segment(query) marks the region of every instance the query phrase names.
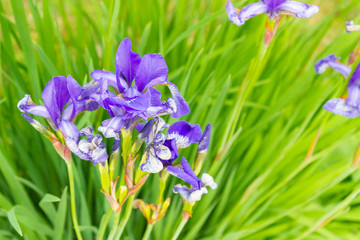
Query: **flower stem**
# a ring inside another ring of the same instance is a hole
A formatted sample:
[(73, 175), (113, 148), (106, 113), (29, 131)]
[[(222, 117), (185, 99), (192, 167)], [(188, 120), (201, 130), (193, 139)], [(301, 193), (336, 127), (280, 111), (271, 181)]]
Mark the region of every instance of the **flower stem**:
[(147, 224), (147, 227), (143, 237), (142, 240), (148, 240), (150, 236), (151, 232), (153, 228), (153, 224)]
[(72, 163), (72, 161), (68, 162), (66, 162), (68, 170), (69, 181), (70, 189), (70, 195), (71, 207), (71, 211), (73, 223), (73, 225), (77, 239), (82, 240), (82, 237), (79, 228), (79, 226), (76, 211), (75, 191), (74, 178)]
[(105, 232), (111, 215), (112, 213), (112, 208), (110, 208), (107, 214), (103, 216), (99, 227), (99, 230), (97, 238), (98, 240), (102, 240), (104, 237)]
[(175, 233), (172, 238), (172, 240), (176, 240), (179, 236), (182, 231), (188, 220), (188, 218), (182, 218), (182, 220), (177, 228)]
[(126, 209), (125, 210), (122, 220), (121, 220), (119, 228), (116, 234), (115, 239), (120, 239), (120, 238), (127, 223), (130, 217), (132, 211), (135, 195), (130, 195), (127, 201)]
[(115, 216), (112, 229), (108, 237), (109, 240), (115, 239), (114, 238), (114, 237), (116, 233), (117, 229), (120, 219), (120, 211), (119, 213), (115, 213)]

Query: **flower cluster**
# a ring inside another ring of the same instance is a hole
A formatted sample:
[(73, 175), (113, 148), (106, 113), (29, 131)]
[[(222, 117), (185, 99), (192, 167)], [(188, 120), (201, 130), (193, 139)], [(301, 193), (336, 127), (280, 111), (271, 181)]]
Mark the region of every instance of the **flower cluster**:
[[(180, 194), (184, 200), (190, 203), (200, 200), (201, 196), (207, 192), (206, 186), (215, 189), (217, 185), (209, 174), (203, 174), (200, 181), (187, 160), (182, 156), (181, 164), (177, 163), (180, 154), (180, 150), (188, 147), (194, 143), (199, 143), (198, 152), (202, 157), (197, 157), (193, 166), (199, 170), (206, 155), (209, 144), (210, 134), (210, 125), (208, 125), (203, 134), (199, 124), (191, 124), (185, 121), (178, 121), (169, 126), (161, 116), (168, 115), (175, 118), (180, 118), (190, 112), (188, 104), (180, 94), (176, 85), (168, 81), (168, 69), (164, 58), (159, 54), (147, 54), (142, 57), (137, 53), (132, 51), (131, 41), (126, 38), (121, 42), (115, 57), (116, 73), (103, 70), (96, 70), (91, 73), (92, 81), (84, 86), (80, 86), (72, 77), (58, 76), (51, 79), (44, 89), (42, 95), (43, 105), (35, 105), (28, 94), (18, 102), (18, 107), (24, 117), (39, 131), (51, 140), (59, 153), (65, 160), (70, 161), (70, 151), (82, 159), (98, 164), (100, 169), (103, 191), (115, 212), (119, 212), (121, 207), (130, 195), (134, 195), (144, 183), (150, 173), (158, 173), (162, 176), (172, 175), (188, 183), (190, 187), (179, 185), (174, 186), (173, 191)], [(94, 111), (100, 108), (106, 109), (110, 117), (103, 121), (97, 130), (103, 135), (94, 134), (94, 128), (89, 126), (79, 130), (75, 123), (77, 116), (86, 111)], [(170, 200), (156, 204), (149, 205), (138, 199), (135, 204), (143, 211), (151, 206), (156, 213), (151, 218), (151, 222), (160, 219), (166, 212)], [(113, 179), (117, 160), (121, 155), (123, 159), (124, 175), (126, 186), (120, 186), (117, 191), (117, 179)], [(162, 101), (162, 95), (156, 86), (167, 86), (172, 96)], [(27, 114), (44, 117), (55, 133), (31, 117)], [(112, 152), (108, 154), (102, 135), (106, 138), (114, 138)], [(142, 155), (138, 170), (133, 166), (139, 155)], [(145, 145), (143, 153), (138, 154), (143, 145)], [(118, 154), (121, 148), (122, 154)]]

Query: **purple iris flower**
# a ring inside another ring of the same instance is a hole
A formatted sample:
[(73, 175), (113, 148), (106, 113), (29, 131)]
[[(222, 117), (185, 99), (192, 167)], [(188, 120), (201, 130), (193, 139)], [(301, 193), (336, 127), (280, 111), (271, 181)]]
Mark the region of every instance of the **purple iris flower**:
[(183, 157), (181, 161), (181, 166), (168, 166), (167, 171), (174, 176), (179, 178), (191, 185), (191, 187), (184, 186), (180, 184), (175, 185), (173, 189), (174, 193), (178, 193), (187, 201), (191, 203), (200, 200), (202, 195), (208, 192), (206, 187), (209, 187), (213, 189), (217, 189), (217, 185), (209, 174), (203, 174), (201, 180), (196, 176), (193, 170), (190, 166), (186, 159)]
[(318, 61), (315, 65), (316, 73), (321, 74), (325, 72), (328, 67), (329, 67), (340, 73), (344, 76), (345, 79), (349, 76), (351, 72), (351, 68), (337, 61), (342, 58), (338, 57), (337, 57), (333, 54), (332, 54)]
[(310, 6), (307, 4), (295, 1), (281, 0), (263, 0), (260, 2), (250, 4), (242, 8), (239, 14), (238, 14), (231, 1), (229, 0), (226, 6), (226, 10), (230, 21), (231, 22), (239, 26), (243, 25), (248, 19), (260, 14), (267, 14), (270, 19), (276, 19), (278, 16), (283, 14), (288, 15), (292, 15), (296, 17), (303, 18), (307, 18), (311, 17), (319, 11), (319, 7), (315, 5)]
[[(178, 118), (189, 113), (190, 111), (187, 103), (183, 98), (174, 84), (168, 81), (168, 68), (164, 59), (160, 54), (146, 54), (141, 59), (140, 55), (132, 51), (132, 47), (130, 39), (126, 38), (120, 43), (115, 59), (116, 73), (100, 70), (96, 70), (91, 73), (92, 78), (99, 82), (101, 86), (100, 104), (108, 111), (112, 119), (104, 122), (101, 131), (104, 132), (117, 132), (124, 127), (128, 129), (134, 126), (143, 118), (146, 122), (148, 118), (169, 114), (174, 118)], [(167, 85), (173, 97), (161, 102), (161, 93), (153, 87), (161, 85)], [(112, 87), (116, 93), (110, 92), (108, 86)]]
[(30, 95), (26, 94), (24, 98), (20, 100), (17, 106), (22, 113), (22, 116), (39, 131), (45, 135), (49, 135), (45, 127), (25, 113), (44, 117), (55, 131), (60, 130), (65, 137), (68, 148), (82, 159), (93, 161), (95, 163), (103, 162), (105, 154), (107, 159), (107, 153), (103, 151), (104, 147), (99, 136), (93, 137), (88, 136), (88, 142), (86, 145), (83, 139), (79, 141), (79, 136), (82, 136), (83, 132), (79, 132), (76, 126), (72, 123), (79, 114), (84, 111), (92, 111), (98, 109), (100, 105), (94, 100), (98, 99), (97, 92), (99, 85), (95, 80), (82, 87), (70, 76), (66, 77), (62, 76), (55, 77), (47, 84), (42, 93), (42, 99), (45, 105), (37, 105), (32, 102)]
[(30, 95), (26, 94), (24, 98), (20, 100), (17, 106), (21, 112), (44, 117), (48, 120), (53, 129), (57, 131), (60, 127), (60, 123), (65, 120), (68, 121), (73, 121), (80, 112), (87, 111), (92, 111), (99, 108), (99, 104), (94, 100), (98, 86), (98, 83), (94, 81), (82, 87), (70, 76), (66, 77), (62, 76), (57, 76), (48, 82), (42, 93), (42, 99), (45, 105), (36, 105), (31, 101)]
[(324, 105), (324, 109), (328, 111), (332, 112), (336, 114), (350, 118), (354, 118), (360, 116), (360, 111), (359, 107), (360, 103), (360, 64), (359, 64), (356, 69), (351, 78), (347, 86), (348, 92), (348, 96), (345, 100), (341, 98), (339, 98), (333, 99), (329, 101)]
[(169, 128), (166, 136), (160, 132), (168, 127), (168, 126), (162, 118), (157, 118), (153, 127), (152, 131), (149, 135), (146, 141), (146, 149), (145, 153), (147, 158), (145, 163), (140, 166), (140, 169), (145, 172), (149, 172), (153, 173), (160, 172), (164, 167), (171, 166), (173, 162), (177, 159), (179, 155), (178, 151), (181, 149), (186, 148), (192, 143), (195, 143), (200, 141), (202, 134), (200, 126), (197, 124), (191, 124), (184, 121), (179, 121), (172, 124)]
[[(80, 159), (91, 161), (95, 164), (100, 163), (104, 163), (108, 159), (108, 155), (105, 146), (104, 142), (102, 142), (102, 136), (98, 134), (93, 135), (93, 127), (89, 126), (79, 131), (75, 125), (71, 122), (65, 120), (61, 122), (61, 128), (63, 132), (66, 136), (65, 140), (66, 144), (70, 150), (72, 152), (77, 155)], [(81, 140), (80, 137), (85, 137)]]
[(206, 127), (202, 136), (199, 143), (198, 150), (196, 151), (201, 152), (205, 152), (209, 149), (208, 148), (210, 142), (211, 128), (211, 124), (208, 124)]
[(348, 21), (350, 22), (346, 22), (346, 29), (347, 33), (350, 33), (354, 31), (360, 31), (360, 25), (355, 25), (353, 21)]

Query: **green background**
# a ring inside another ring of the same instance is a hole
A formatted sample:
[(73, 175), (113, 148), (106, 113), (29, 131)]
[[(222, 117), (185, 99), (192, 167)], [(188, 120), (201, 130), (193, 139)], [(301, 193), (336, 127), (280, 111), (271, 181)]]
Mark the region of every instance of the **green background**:
[[(74, 239), (70, 210), (66, 165), (53, 149), (50, 142), (33, 129), (22, 117), (15, 104), (28, 92), (36, 104), (41, 104), (40, 92), (53, 75), (71, 75), (81, 84), (90, 81), (89, 73), (95, 69), (114, 70), (114, 56), (118, 45), (125, 36), (132, 40), (134, 50), (142, 54), (159, 52), (164, 56), (169, 68), (169, 80), (176, 84), (193, 111), (182, 119), (202, 125), (212, 123), (212, 138), (209, 153), (202, 171), (213, 175), (218, 185), (217, 190), (210, 190), (195, 207), (193, 216), (184, 228), (180, 239), (360, 239), (360, 172), (352, 166), (353, 157), (360, 142), (359, 119), (348, 119), (332, 114), (326, 122), (327, 113), (321, 106), (331, 98), (338, 97), (345, 83), (340, 74), (330, 70), (322, 75), (317, 75), (313, 66), (318, 59), (333, 53), (341, 57), (344, 64), (360, 38), (360, 32), (345, 33), (345, 22), (352, 19), (360, 25), (360, 1), (354, 0), (305, 1), (320, 6), (320, 12), (310, 19), (300, 19), (288, 16), (283, 19), (275, 38), (262, 61), (257, 57), (262, 48), (266, 15), (255, 17), (240, 28), (229, 22), (225, 10), (226, 1), (210, 0), (124, 0), (120, 1), (42, 0), (2, 0), (0, 4), (1, 35), (0, 42), (0, 124), (0, 238), (19, 238), (18, 230), (27, 239)], [(95, 238), (101, 219), (110, 206), (101, 192), (98, 170), (93, 164), (74, 157), (78, 212), (82, 233), (85, 239)], [(172, 193), (172, 186), (177, 182), (172, 178), (167, 187), (166, 196), (173, 198), (168, 213), (155, 225), (151, 235), (151, 239), (171, 239), (181, 219), (182, 198)], [(138, 210), (134, 210), (123, 236), (124, 239), (140, 239), (146, 227), (146, 221)], [(107, 116), (103, 110), (96, 114), (86, 113), (77, 119), (78, 126), (94, 125), (96, 129)], [(147, 202), (155, 201), (159, 181), (152, 176), (138, 195)], [(321, 133), (311, 158), (306, 156), (322, 123)], [(184, 152), (188, 159), (194, 159), (196, 146)], [(251, 2), (238, 0), (233, 3), (238, 8)]]

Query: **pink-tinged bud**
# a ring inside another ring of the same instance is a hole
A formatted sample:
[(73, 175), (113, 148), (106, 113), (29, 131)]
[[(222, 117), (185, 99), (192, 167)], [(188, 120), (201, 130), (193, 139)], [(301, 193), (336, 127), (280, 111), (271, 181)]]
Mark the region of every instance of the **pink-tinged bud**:
[(282, 18), (281, 16), (277, 18), (275, 23), (272, 28), (268, 22), (267, 21), (265, 26), (266, 28), (265, 34), (264, 41), (265, 46), (269, 46), (273, 39), (281, 22)]
[(115, 179), (115, 180), (111, 182), (111, 189), (110, 194), (109, 194), (102, 190), (100, 190), (105, 196), (109, 202), (111, 207), (115, 212), (119, 213), (121, 209), (121, 206), (118, 201), (116, 197), (116, 186), (118, 178)]
[(56, 151), (67, 163), (71, 162), (71, 152), (68, 147), (63, 145), (60, 141), (53, 139), (52, 142), (54, 147)]

